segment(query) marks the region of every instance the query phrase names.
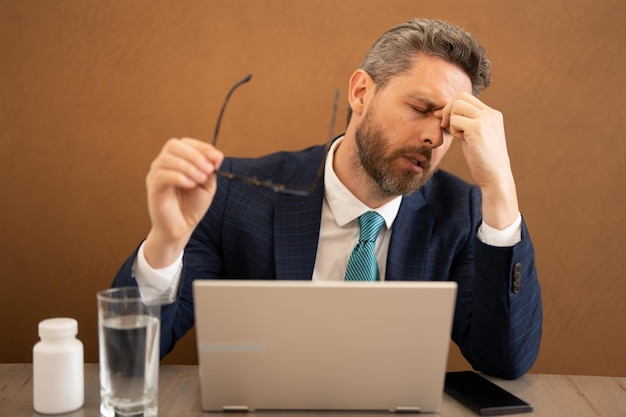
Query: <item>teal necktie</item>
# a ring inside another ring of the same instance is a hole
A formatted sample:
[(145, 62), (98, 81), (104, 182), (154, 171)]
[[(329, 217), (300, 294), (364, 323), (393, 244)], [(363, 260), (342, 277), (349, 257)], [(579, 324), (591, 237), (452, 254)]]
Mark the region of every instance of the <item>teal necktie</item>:
[(379, 273), (377, 261), (375, 253), (375, 246), (377, 237), (381, 228), (384, 223), (384, 219), (376, 212), (371, 211), (365, 213), (359, 217), (360, 233), (359, 239), (349, 259), (345, 277), (345, 281), (377, 281), (379, 278)]

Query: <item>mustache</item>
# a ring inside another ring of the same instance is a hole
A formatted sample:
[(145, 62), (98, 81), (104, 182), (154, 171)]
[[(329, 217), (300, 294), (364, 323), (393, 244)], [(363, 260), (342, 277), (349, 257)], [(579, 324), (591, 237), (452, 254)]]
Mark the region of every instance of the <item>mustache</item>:
[(407, 146), (394, 150), (391, 155), (389, 155), (390, 159), (394, 159), (398, 157), (402, 157), (408, 155), (420, 155), (424, 157), (428, 166), (430, 166), (432, 159), (432, 148), (424, 146), (414, 147), (416, 146)]
[(416, 155), (418, 154), (423, 156), (430, 161), (432, 157), (432, 148), (425, 146), (421, 146), (417, 147), (413, 146), (408, 146), (400, 148), (394, 150), (391, 156), (399, 156), (408, 154), (412, 154)]

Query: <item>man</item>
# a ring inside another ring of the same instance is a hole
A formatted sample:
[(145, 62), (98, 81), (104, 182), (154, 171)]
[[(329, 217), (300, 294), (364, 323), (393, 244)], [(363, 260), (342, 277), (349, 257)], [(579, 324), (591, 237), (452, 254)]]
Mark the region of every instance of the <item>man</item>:
[[(169, 298), (174, 303), (163, 306), (161, 351), (164, 356), (194, 323), (191, 283), (194, 279), (228, 278), (257, 279), (343, 280), (350, 274), (349, 259), (359, 237), (359, 216), (374, 211), (385, 220), (376, 238), (374, 280), (454, 280), (459, 284), (452, 337), (474, 369), (505, 378), (518, 378), (535, 363), (541, 336), (542, 312), (540, 289), (535, 268), (533, 247), (520, 212), (506, 145), (502, 115), (475, 97), (490, 84), (490, 65), (482, 48), (471, 36), (455, 26), (436, 20), (416, 19), (388, 30), (373, 46), (365, 60), (350, 78), (348, 94), (350, 113), (345, 135), (335, 140), (327, 153), (323, 146), (315, 146), (300, 152), (283, 152), (252, 160), (228, 158), (210, 144), (189, 138), (169, 140), (152, 164), (147, 177), (148, 206), (152, 227), (145, 241), (119, 271), (113, 285), (138, 285), (147, 296)], [(316, 174), (323, 163), (323, 175), (309, 196), (286, 195), (216, 176), (217, 170), (305, 188), (315, 182)], [(437, 167), (454, 140), (459, 142), (476, 186), (470, 185)]]

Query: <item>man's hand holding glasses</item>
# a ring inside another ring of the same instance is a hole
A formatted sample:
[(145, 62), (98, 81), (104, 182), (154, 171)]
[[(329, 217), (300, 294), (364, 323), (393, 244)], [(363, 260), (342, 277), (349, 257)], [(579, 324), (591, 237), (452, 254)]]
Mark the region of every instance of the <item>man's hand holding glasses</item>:
[[(257, 187), (267, 188), (275, 192), (292, 195), (296, 198), (306, 197), (316, 188), (323, 173), (324, 163), (322, 163), (315, 178), (308, 188), (297, 187), (276, 183), (269, 179), (242, 176), (232, 172), (224, 172), (219, 169), (225, 155), (215, 147), (223, 114), (230, 97), (236, 88), (250, 80), (250, 74), (231, 87), (222, 106), (216, 125), (212, 143), (190, 138), (168, 140), (159, 154), (152, 163), (146, 179), (148, 210), (152, 226), (143, 248), (146, 260), (155, 269), (166, 267), (174, 263), (183, 251), (191, 235), (211, 204), (216, 191), (217, 184), (216, 177), (220, 176)], [(331, 137), (334, 128), (338, 97), (338, 92), (335, 97), (331, 126)]]

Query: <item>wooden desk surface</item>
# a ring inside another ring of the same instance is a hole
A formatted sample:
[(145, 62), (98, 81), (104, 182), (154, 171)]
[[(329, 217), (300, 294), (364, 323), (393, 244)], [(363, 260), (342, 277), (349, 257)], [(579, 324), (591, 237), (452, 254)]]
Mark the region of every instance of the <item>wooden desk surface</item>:
[[(493, 380), (499, 385), (532, 404), (535, 409), (534, 413), (520, 414), (520, 416), (580, 417), (626, 417), (626, 377), (569, 376), (561, 375), (545, 375), (529, 374), (515, 381)], [(199, 390), (199, 383), (196, 366), (183, 366), (165, 365), (160, 368), (159, 397), (159, 417), (197, 417), (220, 414), (204, 414), (201, 410)], [(32, 364), (0, 364), (0, 417), (23, 417), (40, 416), (32, 408)], [(63, 416), (79, 417), (99, 415), (99, 377), (97, 364), (86, 364), (85, 369), (85, 405), (81, 409)], [(439, 415), (443, 417), (459, 417), (476, 415), (444, 393), (442, 410)], [(280, 417), (298, 416), (303, 417), (321, 416), (330, 417), (338, 415), (326, 413), (297, 414), (279, 413)], [(263, 416), (272, 416), (263, 412)]]

